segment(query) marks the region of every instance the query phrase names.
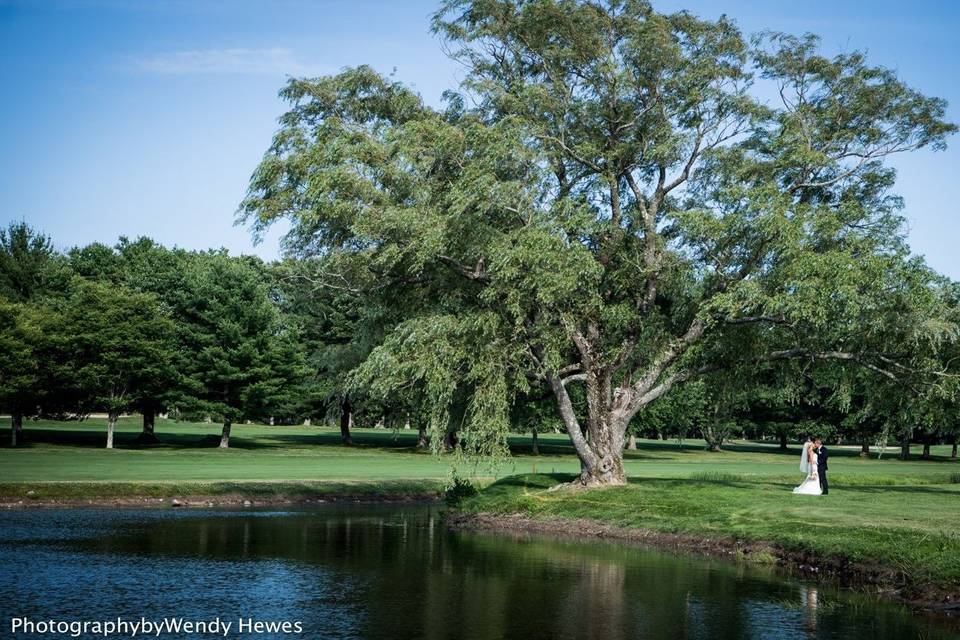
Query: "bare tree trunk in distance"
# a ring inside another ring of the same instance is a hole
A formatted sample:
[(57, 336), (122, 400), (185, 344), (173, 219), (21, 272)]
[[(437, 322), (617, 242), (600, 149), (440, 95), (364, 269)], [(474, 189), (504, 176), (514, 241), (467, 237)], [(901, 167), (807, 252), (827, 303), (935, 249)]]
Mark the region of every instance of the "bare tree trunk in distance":
[(444, 451), (448, 452), (452, 452), (457, 445), (458, 439), (455, 431), (448, 431), (444, 434), (443, 441), (443, 445)]
[(539, 455), (538, 438), (538, 433), (534, 428), (531, 433), (532, 433), (532, 455)]
[(11, 446), (16, 447), (22, 433), (22, 422), (23, 418), (22, 414), (14, 412), (11, 417)]
[(785, 452), (788, 448), (788, 438), (786, 432), (781, 432), (779, 435), (779, 449)]
[(922, 453), (921, 458), (925, 460), (931, 459), (931, 444), (932, 436), (926, 434), (924, 437)]
[(141, 407), (142, 421), (142, 428), (141, 433), (137, 439), (138, 443), (143, 444), (150, 444), (158, 442), (155, 433), (155, 424), (156, 412), (153, 407)]
[(425, 422), (418, 422), (418, 433), (416, 449), (420, 449), (425, 450), (429, 448), (429, 441), (427, 435), (427, 430)]
[(636, 450), (637, 448), (636, 436), (631, 433), (628, 438), (627, 449), (630, 450)]
[(900, 459), (904, 460), (908, 460), (910, 456), (910, 437), (909, 432), (902, 437), (901, 444), (901, 448)]
[(155, 437), (155, 411), (151, 408), (146, 408), (142, 410), (142, 435), (145, 437)]
[(219, 448), (229, 448), (229, 441), (231, 430), (232, 423), (228, 418), (223, 424), (220, 445), (219, 443)]
[(719, 452), (722, 450), (722, 446), (725, 436), (722, 429), (717, 426), (714, 422), (710, 422), (701, 428), (702, 434), (705, 441), (710, 452)]
[(118, 414), (111, 412), (108, 415), (107, 435), (106, 448), (111, 450), (113, 447), (114, 433), (115, 425), (117, 420)]
[(353, 445), (350, 430), (352, 423), (352, 408), (348, 399), (344, 398), (341, 403), (340, 423), (341, 441), (343, 445)]
[(958, 459), (958, 439), (956, 435), (953, 438), (952, 444), (951, 459), (955, 461)]
[(870, 443), (869, 438), (865, 436), (862, 441), (861, 446), (861, 451), (859, 455), (861, 457), (868, 457), (870, 453)]

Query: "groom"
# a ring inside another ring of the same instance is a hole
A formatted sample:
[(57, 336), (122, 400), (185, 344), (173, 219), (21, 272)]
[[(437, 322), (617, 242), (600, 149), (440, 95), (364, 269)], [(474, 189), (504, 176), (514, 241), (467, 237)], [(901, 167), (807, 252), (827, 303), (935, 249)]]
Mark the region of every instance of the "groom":
[(828, 462), (828, 452), (827, 447), (823, 446), (821, 438), (818, 437), (814, 439), (814, 446), (817, 456), (818, 472), (822, 495), (828, 495), (828, 482), (827, 478)]

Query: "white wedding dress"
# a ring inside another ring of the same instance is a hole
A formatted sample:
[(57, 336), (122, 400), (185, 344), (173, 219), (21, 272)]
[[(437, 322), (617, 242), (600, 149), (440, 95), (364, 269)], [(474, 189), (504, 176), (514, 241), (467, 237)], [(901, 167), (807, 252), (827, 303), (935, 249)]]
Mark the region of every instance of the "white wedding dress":
[(807, 442), (804, 446), (799, 469), (805, 473), (805, 479), (800, 485), (793, 489), (793, 493), (807, 495), (822, 495), (822, 491), (819, 480), (816, 457), (814, 457), (812, 463), (809, 460), (809, 450), (813, 443)]

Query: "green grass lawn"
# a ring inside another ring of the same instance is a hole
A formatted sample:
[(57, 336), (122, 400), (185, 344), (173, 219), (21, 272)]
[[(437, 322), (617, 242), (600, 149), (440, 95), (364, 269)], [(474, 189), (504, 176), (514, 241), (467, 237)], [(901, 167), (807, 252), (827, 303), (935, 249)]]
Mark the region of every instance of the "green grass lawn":
[[(121, 419), (117, 427), (116, 450), (103, 449), (106, 431), (105, 420), (91, 419), (80, 422), (28, 421), (24, 426), (26, 442), (14, 450), (5, 443), (0, 450), (0, 482), (146, 482), (275, 481), (336, 480), (341, 481), (442, 479), (448, 476), (451, 458), (415, 451), (416, 432), (407, 430), (353, 429), (354, 447), (341, 446), (339, 430), (330, 427), (234, 425), (229, 450), (204, 442), (204, 437), (220, 434), (219, 425), (157, 420), (158, 445), (139, 447), (134, 441), (140, 430), (138, 417)], [(706, 474), (737, 474), (799, 482), (799, 444), (784, 454), (773, 445), (733, 442), (720, 453), (706, 452), (701, 440), (687, 440), (682, 445), (671, 441), (640, 440), (638, 450), (625, 453), (627, 474), (636, 478), (685, 478)], [(830, 468), (834, 484), (918, 484), (947, 482), (951, 473), (960, 473), (960, 464), (949, 463), (949, 447), (935, 448), (933, 461), (896, 459), (892, 448), (883, 460), (858, 458), (858, 449), (833, 447)], [(487, 479), (526, 473), (574, 473), (580, 468), (564, 434), (540, 435), (540, 456), (530, 455), (530, 436), (511, 437), (512, 456), (500, 465), (478, 471)]]
[[(342, 447), (337, 429), (328, 427), (233, 425), (230, 449), (222, 450), (203, 439), (219, 435), (219, 425), (157, 420), (156, 430), (163, 444), (146, 447), (135, 446), (140, 420), (134, 416), (118, 422), (115, 450), (105, 450), (105, 421), (99, 418), (78, 422), (29, 421), (24, 425), (26, 442), (11, 450), (5, 434), (0, 437), (0, 482), (78, 482), (345, 481), (443, 479), (449, 475), (450, 458), (415, 451), (416, 432), (354, 429), (355, 447)], [(688, 478), (697, 474), (740, 474), (799, 482), (799, 444), (784, 454), (770, 444), (732, 443), (720, 454), (705, 451), (701, 440), (686, 440), (682, 446), (673, 441), (639, 441), (639, 450), (626, 452), (626, 473), (635, 478)], [(831, 448), (831, 478), (838, 487), (846, 483), (913, 483), (946, 482), (952, 472), (960, 472), (960, 465), (948, 462), (949, 447), (935, 448), (936, 461), (899, 461), (891, 448), (883, 461), (859, 459), (857, 448)], [(530, 436), (512, 437), (513, 456), (498, 466), (479, 470), (486, 479), (526, 473), (575, 473), (579, 466), (564, 434), (545, 434), (540, 437), (541, 456), (530, 456)]]

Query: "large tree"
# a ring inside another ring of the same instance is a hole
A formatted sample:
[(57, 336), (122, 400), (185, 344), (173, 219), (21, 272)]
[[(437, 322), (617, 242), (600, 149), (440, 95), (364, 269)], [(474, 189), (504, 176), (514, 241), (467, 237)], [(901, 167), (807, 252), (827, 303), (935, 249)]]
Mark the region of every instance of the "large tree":
[(50, 309), (41, 309), (34, 305), (10, 303), (0, 297), (0, 384), (0, 406), (11, 414), (11, 446), (16, 446), (21, 436), (24, 417), (37, 414), (47, 394), (52, 391), (50, 373), (53, 369), (48, 359), (51, 354), (52, 326), (56, 325), (54, 312)]
[(0, 406), (11, 413), (11, 441), (14, 446), (20, 437), (24, 418), (35, 414), (41, 409), (41, 401), (50, 401), (54, 394), (56, 365), (50, 361), (51, 341), (56, 314), (51, 308), (41, 308), (43, 304), (64, 294), (69, 277), (62, 255), (56, 251), (49, 237), (37, 231), (25, 222), (12, 222), (4, 229), (0, 229), (0, 355)]
[[(239, 216), (259, 232), (281, 217), (292, 221), (286, 249), (295, 254), (328, 256), (332, 285), (346, 277), (367, 293), (367, 303), (406, 311), (362, 366), (369, 374), (404, 385), (416, 380), (427, 388), (435, 430), (447, 428), (450, 404), (466, 397), (461, 440), (481, 454), (502, 449), (513, 396), (543, 383), (551, 391), (581, 463), (580, 484), (596, 486), (625, 483), (621, 454), (630, 418), (679, 384), (722, 369), (746, 376), (756, 362), (837, 360), (895, 378), (884, 353), (861, 350), (862, 335), (891, 317), (879, 275), (904, 268), (907, 251), (887, 156), (924, 147), (940, 148), (955, 127), (944, 121), (945, 102), (913, 91), (888, 70), (869, 65), (862, 53), (822, 56), (816, 38), (770, 35), (748, 42), (729, 19), (703, 20), (686, 13), (658, 14), (644, 1), (575, 2), (571, 0), (448, 0), (434, 16), (433, 25), (468, 71), (460, 94), (449, 93), (445, 110), (430, 109), (414, 92), (363, 67), (320, 79), (293, 79), (280, 94), (293, 104), (254, 176)], [(568, 386), (583, 384), (587, 408), (577, 413)]]
[[(105, 282), (131, 290), (155, 296), (163, 310), (174, 319), (178, 335), (184, 333), (183, 323), (179, 321), (183, 316), (183, 307), (189, 303), (185, 298), (184, 275), (189, 254), (179, 249), (169, 249), (158, 244), (150, 238), (140, 237), (132, 241), (122, 236), (114, 248), (98, 243), (72, 249), (68, 254), (73, 272), (88, 279)], [(166, 369), (155, 368), (149, 381), (152, 391), (141, 393), (137, 408), (142, 417), (142, 429), (138, 442), (145, 444), (158, 442), (155, 433), (155, 416), (165, 409), (178, 394), (184, 380), (173, 366)]]
[(222, 424), (220, 447), (229, 447), (232, 424), (241, 419), (266, 419), (289, 401), (289, 392), (304, 375), (301, 351), (296, 348), (296, 336), (282, 323), (276, 306), (269, 296), (268, 279), (259, 260), (252, 258), (232, 258), (221, 251), (193, 255), (187, 262), (179, 313), (181, 350), (177, 365), (186, 379), (177, 408), (218, 418)]
[(72, 394), (76, 399), (78, 412), (85, 413), (97, 409), (106, 411), (108, 418), (106, 448), (113, 448), (115, 425), (120, 414), (139, 407), (156, 393), (155, 380), (167, 377), (173, 358), (174, 325), (170, 318), (160, 309), (154, 296), (83, 279), (78, 277), (71, 284), (71, 294), (63, 305), (61, 345), (58, 350), (65, 367), (69, 368)]

